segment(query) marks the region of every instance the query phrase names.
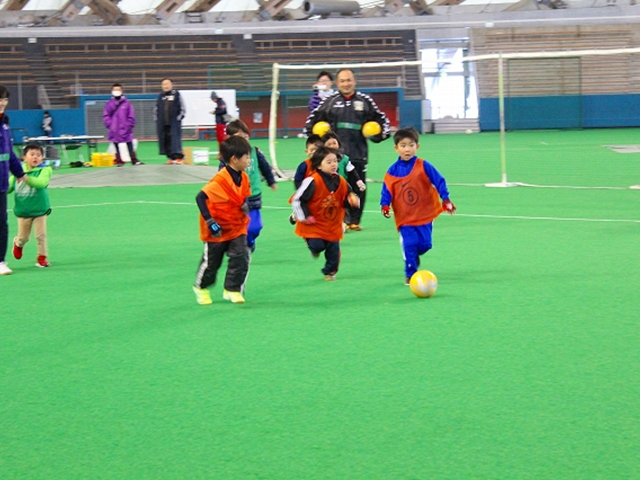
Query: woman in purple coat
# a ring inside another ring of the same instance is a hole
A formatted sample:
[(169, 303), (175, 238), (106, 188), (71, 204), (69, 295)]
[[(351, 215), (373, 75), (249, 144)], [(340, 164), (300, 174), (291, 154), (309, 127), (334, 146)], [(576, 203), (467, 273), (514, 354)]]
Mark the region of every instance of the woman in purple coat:
[(119, 143), (126, 143), (131, 159), (132, 165), (141, 165), (144, 163), (137, 159), (133, 146), (133, 140), (134, 136), (133, 131), (135, 124), (135, 114), (133, 106), (123, 94), (123, 86), (117, 83), (112, 86), (112, 97), (107, 103), (104, 108), (103, 115), (103, 121), (105, 126), (108, 130), (108, 140), (114, 143), (116, 150), (116, 154), (114, 162), (115, 166), (122, 166), (124, 163), (119, 152)]

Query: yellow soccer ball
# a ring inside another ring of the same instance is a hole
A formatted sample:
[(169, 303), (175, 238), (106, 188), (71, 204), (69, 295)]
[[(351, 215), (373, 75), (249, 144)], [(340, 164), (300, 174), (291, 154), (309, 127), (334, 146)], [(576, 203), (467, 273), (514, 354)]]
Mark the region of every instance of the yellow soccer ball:
[(381, 133), (382, 129), (382, 128), (379, 123), (378, 123), (374, 121), (370, 121), (365, 123), (362, 127), (362, 132), (365, 137), (368, 138), (372, 136), (375, 136)]
[(312, 128), (312, 133), (317, 135), (322, 136), (329, 132), (331, 129), (331, 127), (329, 123), (324, 121), (320, 121), (320, 122), (315, 123)]
[(435, 294), (438, 286), (438, 281), (436, 276), (431, 271), (425, 270), (419, 270), (410, 278), (410, 288), (413, 294), (420, 298), (428, 298)]

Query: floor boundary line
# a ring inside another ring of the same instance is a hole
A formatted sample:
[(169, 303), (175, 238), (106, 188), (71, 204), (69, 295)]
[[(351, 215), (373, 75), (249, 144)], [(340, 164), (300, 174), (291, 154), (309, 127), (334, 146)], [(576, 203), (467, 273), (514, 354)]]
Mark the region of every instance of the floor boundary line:
[[(554, 221), (577, 222), (604, 223), (629, 223), (633, 224), (640, 223), (640, 219), (618, 219), (596, 218), (564, 217), (535, 216), (513, 215), (473, 214), (457, 213), (454, 217), (473, 218), (481, 218), (511, 220), (531, 220)], [(176, 202), (160, 201), (137, 200), (133, 201), (111, 202), (69, 205), (54, 207), (54, 209), (82, 208), (89, 207), (131, 205), (145, 205), (143, 204), (156, 205), (191, 206), (196, 207), (195, 202)], [(271, 206), (263, 205), (262, 209), (275, 210), (291, 210), (291, 207), (279, 206)], [(378, 210), (365, 210), (365, 213), (372, 214), (379, 214)]]

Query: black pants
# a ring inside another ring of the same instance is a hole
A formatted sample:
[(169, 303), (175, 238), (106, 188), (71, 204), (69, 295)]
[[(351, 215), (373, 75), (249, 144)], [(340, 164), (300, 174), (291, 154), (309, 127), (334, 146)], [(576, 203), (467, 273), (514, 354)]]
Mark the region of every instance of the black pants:
[(166, 155), (169, 159), (174, 160), (182, 159), (185, 156), (181, 153), (172, 153), (172, 142), (171, 125), (164, 125), (164, 150)]
[(0, 192), (0, 262), (5, 261), (6, 254), (8, 242), (8, 229), (7, 206), (7, 192)]
[(319, 254), (324, 251), (325, 253), (325, 258), (326, 262), (324, 268), (321, 270), (324, 275), (334, 275), (338, 270), (341, 255), (340, 250), (340, 243), (338, 242), (327, 241), (319, 238), (306, 238), (306, 242), (310, 250), (314, 254)]
[[(362, 215), (364, 209), (366, 196), (366, 191), (360, 191), (359, 187), (354, 183), (350, 182), (351, 189), (357, 194), (360, 199), (360, 206), (356, 208), (352, 207), (348, 207), (345, 217), (345, 223), (350, 224), (360, 224)], [(356, 161), (350, 160), (359, 176), (362, 181), (366, 183), (366, 163), (362, 161)]]
[(243, 292), (246, 279), (249, 267), (249, 252), (247, 246), (246, 235), (242, 235), (231, 240), (224, 242), (217, 243), (205, 242), (203, 256), (197, 272), (194, 285), (198, 288), (206, 288), (215, 284), (217, 273), (222, 263), (225, 252), (228, 257), (228, 265), (224, 284), (224, 288), (229, 291), (238, 292)]

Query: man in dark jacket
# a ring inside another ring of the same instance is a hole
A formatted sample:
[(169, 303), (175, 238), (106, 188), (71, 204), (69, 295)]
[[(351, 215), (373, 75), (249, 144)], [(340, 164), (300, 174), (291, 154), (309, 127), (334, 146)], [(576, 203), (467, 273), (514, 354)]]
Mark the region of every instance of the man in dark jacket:
[(181, 139), (182, 133), (182, 127), (181, 123), (186, 113), (186, 108), (183, 100), (178, 90), (174, 89), (172, 82), (168, 77), (161, 81), (162, 91), (158, 96), (155, 111), (160, 155), (166, 155), (168, 159), (168, 164), (182, 164), (184, 155), (182, 149)]
[[(310, 135), (314, 126), (317, 122), (324, 121), (329, 123), (332, 131), (338, 135), (342, 147), (361, 179), (366, 182), (366, 166), (368, 162), (368, 147), (367, 140), (361, 130), (363, 125), (371, 120), (381, 125), (381, 132), (377, 135), (368, 138), (377, 144), (389, 137), (389, 120), (370, 96), (356, 90), (356, 80), (353, 71), (349, 69), (342, 69), (337, 73), (336, 82), (338, 91), (324, 99), (320, 104), (308, 117), (305, 126), (306, 134)], [(359, 187), (354, 184), (351, 189), (360, 196), (360, 207), (349, 210), (348, 229), (357, 231), (361, 230), (360, 224), (366, 196), (366, 191), (360, 191)]]

